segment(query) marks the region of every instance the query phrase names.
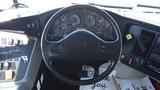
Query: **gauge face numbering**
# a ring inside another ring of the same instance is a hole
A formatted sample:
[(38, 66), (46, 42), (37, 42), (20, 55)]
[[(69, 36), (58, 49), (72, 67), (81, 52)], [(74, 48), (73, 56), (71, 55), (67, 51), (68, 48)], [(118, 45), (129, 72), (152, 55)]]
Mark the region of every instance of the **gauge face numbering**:
[(75, 15), (71, 15), (69, 18), (69, 22), (73, 28), (74, 27), (75, 27), (79, 25), (80, 23), (80, 17), (79, 16), (74, 14)]
[(94, 26), (96, 22), (96, 21), (95, 17), (91, 15), (87, 15), (84, 21), (84, 25), (85, 24), (90, 27)]

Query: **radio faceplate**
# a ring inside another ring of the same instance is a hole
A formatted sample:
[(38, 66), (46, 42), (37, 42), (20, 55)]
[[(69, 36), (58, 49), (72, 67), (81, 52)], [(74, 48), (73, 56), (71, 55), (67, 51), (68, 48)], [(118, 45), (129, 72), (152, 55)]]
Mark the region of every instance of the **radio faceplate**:
[(28, 65), (30, 61), (30, 58), (32, 54), (32, 50), (34, 46), (35, 42), (35, 40), (30, 38), (25, 35), (16, 33), (0, 31), (0, 82), (5, 81), (11, 81), (16, 80), (14, 81), (20, 80), (24, 77), (27, 70)]

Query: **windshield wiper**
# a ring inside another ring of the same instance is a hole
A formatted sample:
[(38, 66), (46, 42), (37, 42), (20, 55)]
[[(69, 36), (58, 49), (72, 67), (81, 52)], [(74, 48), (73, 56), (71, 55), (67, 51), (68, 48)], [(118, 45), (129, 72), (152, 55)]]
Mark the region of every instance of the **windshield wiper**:
[(13, 0), (13, 5), (8, 9), (10, 9), (23, 8), (30, 8), (26, 5), (18, 2), (18, 0)]
[(155, 6), (147, 5), (137, 4), (137, 7), (142, 7), (149, 8), (160, 9), (160, 7), (159, 6)]
[(89, 3), (87, 4), (92, 5), (99, 6), (109, 8), (116, 8), (120, 9), (118, 8), (123, 9), (134, 9), (131, 7), (127, 7), (121, 6), (117, 6), (105, 5), (97, 4), (93, 3)]
[[(137, 4), (137, 7), (150, 8), (159, 10), (160, 8), (159, 6), (153, 6), (149, 5)], [(142, 11), (145, 13), (153, 13), (160, 14), (160, 11), (152, 12), (154, 11)]]
[[(127, 7), (121, 6), (117, 6), (105, 5), (98, 4), (92, 3), (87, 3), (87, 5), (100, 6), (100, 7), (111, 8), (124, 9), (130, 9), (130, 10), (134, 8), (132, 7)], [(74, 4), (79, 4), (77, 3), (71, 3)]]

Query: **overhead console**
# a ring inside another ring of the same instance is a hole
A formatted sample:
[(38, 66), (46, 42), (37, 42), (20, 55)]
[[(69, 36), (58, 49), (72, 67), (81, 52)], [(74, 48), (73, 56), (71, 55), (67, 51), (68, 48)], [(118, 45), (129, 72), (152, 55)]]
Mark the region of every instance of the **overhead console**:
[(32, 55), (32, 50), (35, 43), (35, 40), (28, 37), (26, 35), (20, 34), (15, 33), (7, 32), (0, 31), (0, 82), (11, 81), (17, 81), (22, 79), (25, 75), (27, 71), (27, 68), (29, 64), (31, 55)]
[(134, 24), (130, 24), (127, 28), (127, 30), (123, 38), (123, 45), (124, 45), (123, 49), (122, 58), (122, 62), (130, 66), (147, 74), (156, 79), (160, 80), (160, 46), (160, 34), (157, 32), (148, 28), (146, 28), (142, 26)]

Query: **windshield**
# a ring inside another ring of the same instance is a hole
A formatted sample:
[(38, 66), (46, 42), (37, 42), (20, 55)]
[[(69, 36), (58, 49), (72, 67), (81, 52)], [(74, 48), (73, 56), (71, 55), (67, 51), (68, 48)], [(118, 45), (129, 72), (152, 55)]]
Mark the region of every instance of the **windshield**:
[(155, 6), (160, 8), (159, 5), (160, 7), (160, 0), (0, 0), (0, 10), (5, 10), (10, 8), (14, 3), (14, 2), (17, 3), (17, 2), (23, 4), (27, 5), (29, 8), (38, 9), (45, 9), (57, 7), (60, 7), (73, 4), (73, 3), (82, 4), (92, 3), (96, 4), (105, 5), (115, 6), (136, 7), (139, 5)]

